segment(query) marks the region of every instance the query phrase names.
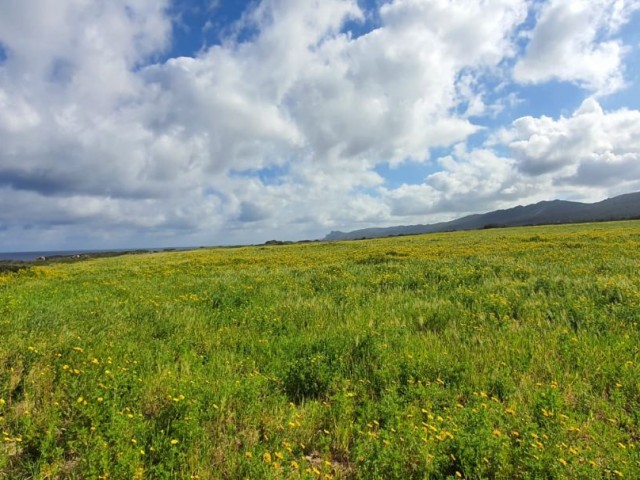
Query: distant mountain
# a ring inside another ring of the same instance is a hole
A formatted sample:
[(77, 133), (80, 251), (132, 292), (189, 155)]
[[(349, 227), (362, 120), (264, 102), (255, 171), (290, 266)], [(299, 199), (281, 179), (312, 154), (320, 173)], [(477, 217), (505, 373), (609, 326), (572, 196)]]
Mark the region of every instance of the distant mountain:
[(535, 204), (468, 216), (451, 221), (425, 225), (398, 226), (383, 228), (370, 228), (347, 232), (333, 231), (325, 237), (324, 241), (344, 240), (417, 234), (502, 227), (607, 221), (631, 219), (640, 219), (640, 192), (622, 195), (592, 204), (558, 200), (550, 201), (543, 201)]

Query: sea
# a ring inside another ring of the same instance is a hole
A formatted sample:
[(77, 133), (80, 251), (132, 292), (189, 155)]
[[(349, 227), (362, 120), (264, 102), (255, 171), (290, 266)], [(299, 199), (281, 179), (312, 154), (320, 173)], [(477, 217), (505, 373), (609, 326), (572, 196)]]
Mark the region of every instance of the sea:
[(4, 260), (23, 261), (33, 261), (41, 257), (49, 258), (55, 256), (68, 256), (104, 253), (133, 252), (157, 252), (169, 250), (191, 250), (199, 247), (178, 247), (176, 248), (156, 248), (134, 249), (112, 249), (90, 250), (75, 250), (53, 251), (14, 252), (0, 252), (0, 261)]

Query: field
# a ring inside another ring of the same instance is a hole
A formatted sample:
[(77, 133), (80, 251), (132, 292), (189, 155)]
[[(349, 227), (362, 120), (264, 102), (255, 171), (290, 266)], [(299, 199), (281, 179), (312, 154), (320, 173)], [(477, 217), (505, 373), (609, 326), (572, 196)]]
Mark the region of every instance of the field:
[(640, 222), (489, 230), (340, 243), (214, 249), (139, 255), (46, 265), (0, 276), (0, 478), (138, 478), (249, 479), (290, 478), (419, 479), (640, 478)]

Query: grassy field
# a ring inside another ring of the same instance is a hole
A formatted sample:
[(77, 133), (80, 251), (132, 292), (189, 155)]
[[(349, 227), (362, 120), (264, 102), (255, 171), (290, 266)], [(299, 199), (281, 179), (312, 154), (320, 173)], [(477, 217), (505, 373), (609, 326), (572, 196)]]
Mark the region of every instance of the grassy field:
[(0, 478), (200, 478), (513, 479), (640, 478), (640, 222), (617, 223), (490, 230), (341, 243), (203, 250), (128, 256), (42, 266), (0, 276)]

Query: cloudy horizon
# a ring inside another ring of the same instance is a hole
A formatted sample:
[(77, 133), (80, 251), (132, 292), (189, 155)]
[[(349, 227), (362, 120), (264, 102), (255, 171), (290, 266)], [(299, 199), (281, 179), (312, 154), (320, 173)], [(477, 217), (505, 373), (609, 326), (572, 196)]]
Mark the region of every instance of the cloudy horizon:
[(640, 0), (257, 0), (253, 1), (209, 0), (0, 0), (0, 251), (252, 244), (273, 240), (320, 239), (330, 231), (443, 221), (469, 214), (553, 199), (591, 202), (640, 189)]

